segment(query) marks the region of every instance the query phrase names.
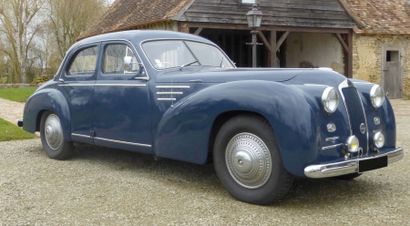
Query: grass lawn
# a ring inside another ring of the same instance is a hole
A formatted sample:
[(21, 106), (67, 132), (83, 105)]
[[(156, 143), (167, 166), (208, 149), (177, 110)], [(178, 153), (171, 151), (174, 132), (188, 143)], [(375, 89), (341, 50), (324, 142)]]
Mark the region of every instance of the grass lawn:
[(21, 87), (17, 88), (0, 88), (0, 98), (8, 99), (8, 100), (20, 102), (26, 102), (26, 101), (30, 95), (31, 96), (37, 88), (35, 87)]
[(24, 131), (24, 130), (11, 123), (0, 118), (0, 141), (20, 140), (21, 139), (30, 139), (35, 138), (35, 135)]

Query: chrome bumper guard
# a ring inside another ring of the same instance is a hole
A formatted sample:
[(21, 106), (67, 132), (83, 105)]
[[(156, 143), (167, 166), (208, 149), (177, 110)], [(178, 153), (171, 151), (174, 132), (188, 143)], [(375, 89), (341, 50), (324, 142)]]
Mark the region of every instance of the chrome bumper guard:
[(360, 161), (376, 159), (387, 156), (388, 161), (388, 165), (389, 165), (402, 159), (404, 155), (403, 148), (398, 148), (394, 150), (386, 153), (385, 153), (369, 157), (360, 158), (348, 160), (340, 162), (307, 166), (304, 170), (305, 176), (309, 178), (323, 178), (334, 177), (348, 174), (357, 173), (359, 172), (359, 163)]

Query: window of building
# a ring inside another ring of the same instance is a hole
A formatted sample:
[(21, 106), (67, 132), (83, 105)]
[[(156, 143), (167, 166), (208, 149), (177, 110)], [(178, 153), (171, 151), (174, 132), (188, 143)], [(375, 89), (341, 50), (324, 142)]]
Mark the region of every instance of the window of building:
[(387, 51), (386, 52), (386, 62), (398, 62), (399, 60), (399, 51), (393, 51), (389, 50)]

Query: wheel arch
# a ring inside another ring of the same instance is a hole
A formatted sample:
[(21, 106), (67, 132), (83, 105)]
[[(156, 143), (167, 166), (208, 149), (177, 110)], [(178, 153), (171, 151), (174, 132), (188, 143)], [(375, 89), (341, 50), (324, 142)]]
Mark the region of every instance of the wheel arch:
[(71, 136), (70, 133), (71, 129), (70, 116), (70, 110), (67, 102), (63, 94), (59, 91), (55, 89), (51, 88), (46, 88), (38, 91), (30, 97), (25, 106), (23, 117), (24, 125), (23, 129), (29, 132), (33, 133), (40, 130), (41, 117), (44, 113), (49, 111), (57, 114), (61, 121), (62, 126), (65, 140), (71, 140)]
[(226, 122), (235, 117), (244, 115), (253, 116), (261, 119), (267, 122), (271, 128), (274, 134), (275, 134), (273, 129), (270, 124), (268, 119), (262, 114), (258, 112), (245, 110), (232, 110), (230, 111), (222, 112), (218, 115), (216, 117), (214, 121), (213, 122), (211, 130), (209, 135), (208, 150), (208, 161), (211, 160), (210, 155), (212, 154), (214, 146), (215, 139), (220, 129)]

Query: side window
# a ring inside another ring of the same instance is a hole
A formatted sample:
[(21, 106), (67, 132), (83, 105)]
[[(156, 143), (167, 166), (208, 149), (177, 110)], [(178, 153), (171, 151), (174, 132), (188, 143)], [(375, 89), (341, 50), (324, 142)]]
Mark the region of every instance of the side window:
[(108, 74), (134, 74), (140, 72), (140, 66), (138, 61), (131, 48), (124, 44), (110, 44), (106, 46), (104, 51), (103, 68), (103, 73)]
[(75, 56), (71, 63), (68, 71), (68, 75), (87, 75), (95, 73), (97, 60), (98, 52), (98, 47), (94, 46), (95, 47), (90, 47), (79, 51)]

